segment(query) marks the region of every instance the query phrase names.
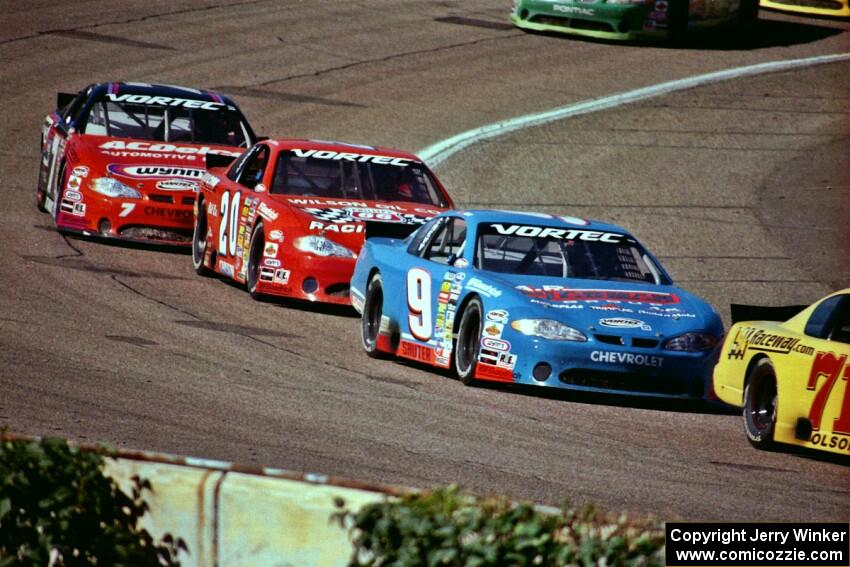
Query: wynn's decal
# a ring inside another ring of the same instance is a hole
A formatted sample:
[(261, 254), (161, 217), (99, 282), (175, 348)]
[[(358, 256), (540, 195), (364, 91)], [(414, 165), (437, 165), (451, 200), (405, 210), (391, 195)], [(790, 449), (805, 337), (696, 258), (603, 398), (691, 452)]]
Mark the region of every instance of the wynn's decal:
[(494, 223), (490, 225), (499, 235), (541, 238), (551, 238), (565, 240), (579, 240), (591, 242), (602, 242), (616, 244), (630, 240), (626, 235), (618, 233), (579, 229), (566, 229), (526, 225)]
[(176, 178), (187, 179), (201, 179), (205, 174), (207, 170), (200, 168), (182, 167), (163, 165), (134, 165), (130, 166), (121, 164), (110, 164), (107, 168), (108, 172), (114, 175), (125, 177), (144, 179), (172, 179)]
[(407, 159), (387, 156), (362, 154), (347, 152), (338, 152), (330, 150), (318, 150), (312, 149), (308, 150), (294, 149), (290, 151), (295, 157), (321, 159), (341, 161), (364, 162), (405, 167), (415, 162), (411, 159)]

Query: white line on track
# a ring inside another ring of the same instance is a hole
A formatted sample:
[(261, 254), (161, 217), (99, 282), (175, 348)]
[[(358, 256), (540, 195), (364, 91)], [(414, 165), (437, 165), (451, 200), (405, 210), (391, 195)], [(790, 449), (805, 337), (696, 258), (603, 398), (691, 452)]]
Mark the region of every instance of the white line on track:
[(749, 76), (782, 71), (807, 66), (837, 62), (850, 59), (850, 52), (789, 60), (768, 62), (723, 70), (662, 83), (598, 98), (587, 100), (541, 112), (516, 117), (468, 130), (424, 148), (418, 152), (419, 157), (432, 167), (436, 167), (456, 153), (476, 143), (522, 129), (537, 126), (570, 117), (594, 112), (712, 83)]

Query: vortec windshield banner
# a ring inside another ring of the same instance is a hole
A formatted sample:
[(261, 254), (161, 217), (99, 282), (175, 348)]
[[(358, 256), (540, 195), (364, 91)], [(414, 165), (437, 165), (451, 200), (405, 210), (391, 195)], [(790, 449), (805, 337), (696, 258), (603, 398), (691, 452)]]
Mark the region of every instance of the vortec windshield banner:
[(846, 523), (667, 523), (666, 527), (666, 566), (848, 566), (850, 561), (850, 526)]
[(190, 109), (217, 110), (229, 107), (226, 104), (200, 100), (170, 97), (135, 94), (123, 94), (119, 95), (107, 92), (106, 96), (110, 101), (118, 103), (123, 102), (135, 104), (158, 105), (162, 106), (181, 107)]

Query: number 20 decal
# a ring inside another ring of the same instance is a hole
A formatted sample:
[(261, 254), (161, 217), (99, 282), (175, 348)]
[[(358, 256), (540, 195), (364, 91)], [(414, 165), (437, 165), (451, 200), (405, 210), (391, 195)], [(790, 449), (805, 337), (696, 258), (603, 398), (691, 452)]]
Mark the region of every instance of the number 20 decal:
[(420, 268), (413, 268), (407, 274), (407, 288), (408, 320), (410, 331), (415, 338), (421, 341), (427, 341), (431, 338), (432, 332), (431, 299), (431, 280), (429, 272)]
[(236, 253), (237, 235), (238, 236), (239, 207), (241, 196), (239, 192), (234, 193), (231, 203), (231, 196), (229, 192), (223, 192), (220, 205), (220, 221), (218, 235), (218, 253), (227, 256), (234, 256)]

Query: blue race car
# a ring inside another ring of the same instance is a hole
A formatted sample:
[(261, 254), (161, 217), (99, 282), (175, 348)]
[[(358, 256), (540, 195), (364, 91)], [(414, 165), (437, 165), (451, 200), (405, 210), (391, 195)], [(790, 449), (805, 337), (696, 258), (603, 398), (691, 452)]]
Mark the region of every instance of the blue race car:
[(710, 392), (711, 374), (723, 333), (722, 321), (709, 304), (676, 286), (660, 264), (631, 234), (617, 226), (578, 218), (529, 213), (473, 210), (443, 212), (403, 239), (381, 236), (383, 224), (366, 225), (366, 242), (357, 261), (350, 289), (352, 304), (362, 315), (362, 344), (369, 356), (393, 355), (444, 368), (453, 368), (464, 385), (483, 380), (589, 391), (678, 398), (703, 398)]

